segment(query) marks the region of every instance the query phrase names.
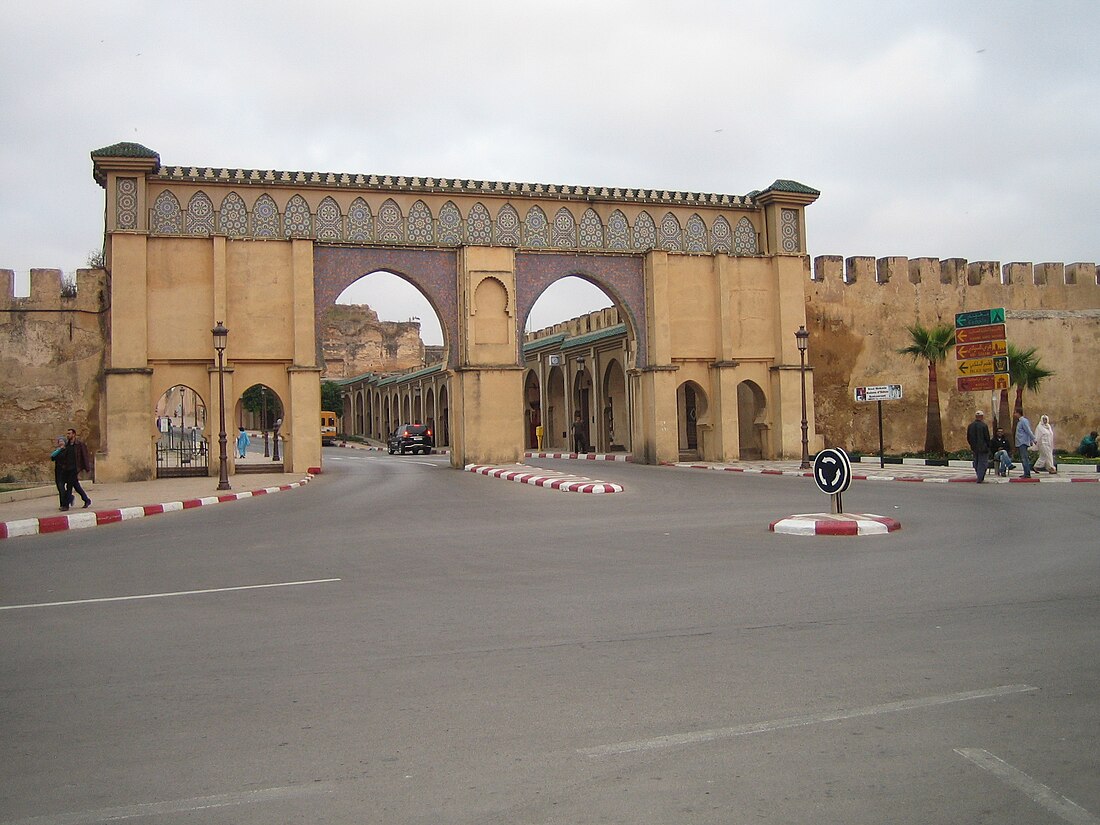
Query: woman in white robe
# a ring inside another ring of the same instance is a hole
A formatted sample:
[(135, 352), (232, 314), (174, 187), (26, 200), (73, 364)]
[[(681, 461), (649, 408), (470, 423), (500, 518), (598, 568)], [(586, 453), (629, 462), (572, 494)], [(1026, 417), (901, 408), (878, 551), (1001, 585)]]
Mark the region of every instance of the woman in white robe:
[(1049, 473), (1057, 473), (1054, 458), (1054, 432), (1047, 415), (1042, 415), (1035, 431), (1036, 437), (1036, 444), (1039, 454), (1033, 469), (1038, 470), (1045, 470)]

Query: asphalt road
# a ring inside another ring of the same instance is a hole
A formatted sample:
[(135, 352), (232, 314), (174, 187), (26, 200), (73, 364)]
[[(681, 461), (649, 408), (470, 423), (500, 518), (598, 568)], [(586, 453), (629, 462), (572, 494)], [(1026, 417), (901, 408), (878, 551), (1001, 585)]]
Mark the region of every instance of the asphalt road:
[[(771, 535), (769, 521), (829, 507), (810, 479), (591, 463), (580, 471), (627, 488), (616, 495), (567, 494), (455, 471), (443, 458), (326, 451), (326, 473), (299, 490), (92, 530), (5, 540), (0, 550), (0, 825), (74, 825), (78, 823), (616, 823), (1100, 823), (1100, 504), (1095, 484), (975, 485), (853, 482), (845, 509), (896, 517), (903, 529), (887, 536), (813, 537)], [(534, 465), (579, 471), (577, 462), (534, 460)]]

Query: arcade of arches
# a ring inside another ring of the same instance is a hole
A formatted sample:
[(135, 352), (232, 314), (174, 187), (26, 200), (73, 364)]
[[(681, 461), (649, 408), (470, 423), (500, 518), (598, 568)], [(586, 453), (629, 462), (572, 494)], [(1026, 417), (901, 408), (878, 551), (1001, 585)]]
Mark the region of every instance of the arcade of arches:
[[(379, 437), (410, 418), (434, 424), (437, 443), (449, 445), (452, 464), (515, 462), (542, 437), (546, 450), (572, 447), (572, 421), (579, 412), (586, 447), (630, 453), (640, 463), (675, 461), (684, 453), (708, 460), (798, 456), (801, 451), (801, 376), (794, 332), (805, 323), (805, 209), (819, 194), (803, 184), (781, 180), (746, 196), (462, 180), (162, 166), (155, 151), (125, 142), (92, 152), (94, 177), (106, 191), (105, 243), (112, 319), (104, 376), (97, 478), (122, 480), (152, 477), (159, 401), (172, 387), (193, 387), (209, 410), (216, 410), (219, 376), (209, 330), (221, 320), (229, 330), (223, 377), (228, 412), (246, 389), (261, 384), (281, 401), (285, 468), (294, 472), (320, 469), (321, 314), (351, 282), (377, 271), (395, 272), (421, 290), (440, 318), (445, 342), (443, 362), (415, 373), (382, 379), (367, 377), (348, 387), (344, 430)], [(588, 280), (609, 295), (615, 307), (524, 337), (522, 330), (534, 302), (552, 283), (572, 275)], [(812, 373), (805, 383), (812, 412)]]

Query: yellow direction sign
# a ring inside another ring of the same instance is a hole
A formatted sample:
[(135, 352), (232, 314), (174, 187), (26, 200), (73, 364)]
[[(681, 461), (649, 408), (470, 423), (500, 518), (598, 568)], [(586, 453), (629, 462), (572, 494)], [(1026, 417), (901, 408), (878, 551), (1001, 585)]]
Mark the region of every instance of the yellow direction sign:
[(1004, 355), (990, 358), (978, 358), (959, 361), (957, 365), (959, 374), (966, 376), (983, 375), (1008, 372), (1008, 359)]

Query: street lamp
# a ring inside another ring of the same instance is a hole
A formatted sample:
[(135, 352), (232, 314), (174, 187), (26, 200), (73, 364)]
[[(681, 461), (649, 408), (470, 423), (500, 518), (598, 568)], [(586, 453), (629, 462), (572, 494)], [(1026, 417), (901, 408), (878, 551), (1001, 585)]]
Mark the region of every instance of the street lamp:
[(806, 389), (806, 353), (808, 345), (809, 333), (803, 325), (795, 333), (797, 347), (800, 355), (801, 399), (802, 418), (801, 422), (802, 440), (802, 452), (800, 469), (805, 470), (810, 468), (808, 445), (808, 431)]
[(222, 321), (218, 321), (216, 325), (212, 330), (213, 344), (218, 356), (219, 398), (219, 457), (220, 465), (218, 490), (230, 490), (231, 486), (228, 479), (227, 439), (225, 419), (224, 388), (224, 349), (226, 348), (228, 332)]

